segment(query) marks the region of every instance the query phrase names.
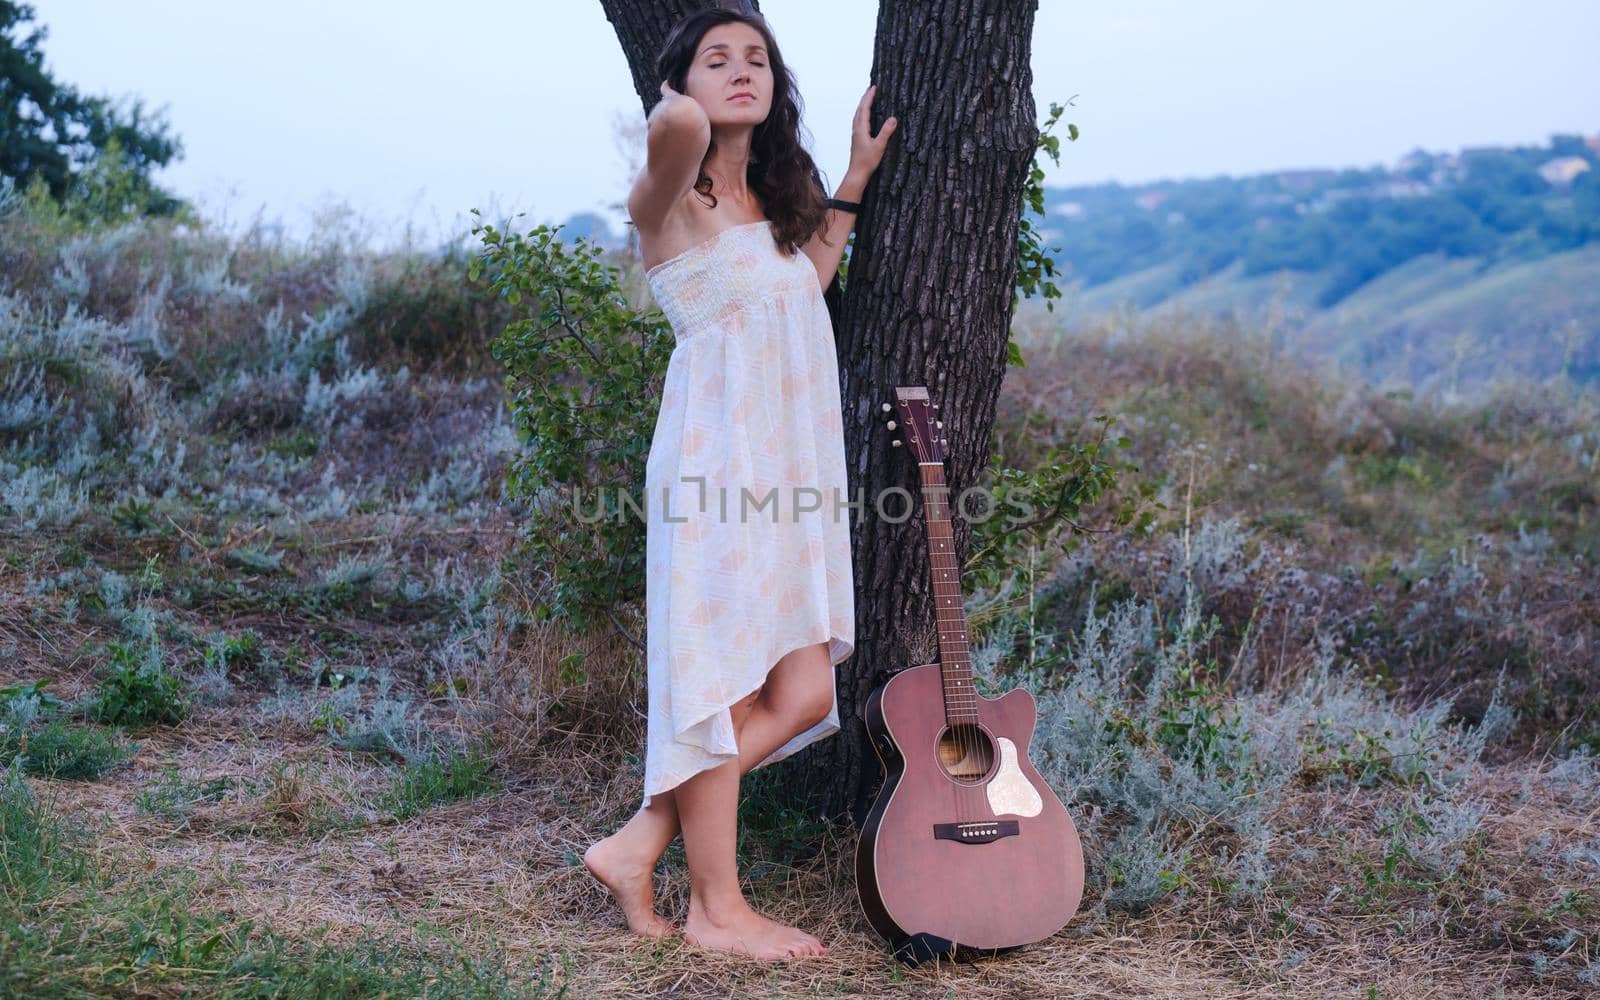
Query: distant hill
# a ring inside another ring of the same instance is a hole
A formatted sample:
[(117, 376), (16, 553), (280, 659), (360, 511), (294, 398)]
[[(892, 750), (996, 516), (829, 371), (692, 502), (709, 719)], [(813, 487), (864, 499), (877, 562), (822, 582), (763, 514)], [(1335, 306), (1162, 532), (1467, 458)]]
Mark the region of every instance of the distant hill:
[(1303, 349), (1335, 358), (1376, 379), (1445, 386), (1507, 374), (1540, 379), (1561, 373), (1600, 385), (1600, 136), (1556, 135), (1547, 146), (1468, 148), (1452, 155), (1415, 150), (1389, 168), (1291, 170), (1246, 177), (1047, 189), (1043, 234), (1065, 276), (1069, 302), (1056, 313), (1081, 320), (1120, 306), (1251, 312), (1272, 306), (1286, 312)]

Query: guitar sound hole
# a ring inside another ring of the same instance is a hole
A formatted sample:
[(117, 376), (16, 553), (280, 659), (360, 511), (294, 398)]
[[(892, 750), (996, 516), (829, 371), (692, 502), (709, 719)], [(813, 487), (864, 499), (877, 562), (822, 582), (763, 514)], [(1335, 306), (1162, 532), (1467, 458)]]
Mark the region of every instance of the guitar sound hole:
[(981, 781), (991, 768), (994, 758), (994, 745), (986, 733), (976, 725), (962, 724), (947, 727), (940, 736), (937, 752), (940, 765), (954, 781), (969, 784), (975, 784)]

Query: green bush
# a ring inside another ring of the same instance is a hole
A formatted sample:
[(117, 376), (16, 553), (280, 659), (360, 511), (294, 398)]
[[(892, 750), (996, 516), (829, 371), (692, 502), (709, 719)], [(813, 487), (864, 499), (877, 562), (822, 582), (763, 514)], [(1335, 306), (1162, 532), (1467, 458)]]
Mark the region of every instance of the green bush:
[(166, 671), (160, 662), (159, 648), (152, 645), (142, 652), (135, 644), (113, 640), (107, 645), (109, 674), (99, 684), (96, 698), (90, 707), (90, 713), (96, 720), (110, 724), (134, 727), (155, 724), (178, 724), (186, 716), (188, 707), (181, 680)]
[[(645, 524), (642, 494), (645, 468), (657, 409), (640, 403), (660, 399), (662, 378), (675, 340), (669, 324), (661, 312), (636, 313), (622, 287), (618, 269), (602, 263), (594, 246), (581, 239), (571, 248), (557, 238), (560, 227), (537, 226), (524, 237), (482, 223), (472, 228), (484, 244), (468, 270), (472, 282), (486, 276), (495, 293), (518, 311), (490, 347), (494, 357), (505, 366), (510, 414), (524, 448), (507, 469), (506, 495), (532, 499), (519, 554), (549, 574), (549, 584), (535, 612), (543, 619), (558, 617), (580, 629), (602, 621), (613, 607), (643, 598)], [(622, 497), (632, 498), (633, 512), (625, 510)]]
[(166, 767), (160, 776), (142, 789), (136, 798), (136, 805), (139, 812), (172, 820), (187, 821), (197, 804), (220, 801), (234, 785), (234, 778), (225, 775), (202, 780), (186, 778), (176, 767)]

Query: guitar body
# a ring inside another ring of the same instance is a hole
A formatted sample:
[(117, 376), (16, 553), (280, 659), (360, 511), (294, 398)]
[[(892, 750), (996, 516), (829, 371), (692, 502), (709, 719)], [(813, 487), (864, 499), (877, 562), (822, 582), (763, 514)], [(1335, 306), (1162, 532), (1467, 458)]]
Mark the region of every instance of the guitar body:
[(1010, 948), (1044, 939), (1062, 928), (1078, 908), (1084, 879), (1081, 845), (1067, 810), (1032, 765), (1027, 755), (1036, 720), (1035, 699), (1023, 688), (994, 699), (975, 697), (977, 723), (954, 734), (946, 719), (939, 663), (906, 668), (872, 693), (864, 720), (887, 777), (863, 826), (856, 853), (857, 888), (869, 924), (899, 952), (925, 959), (933, 954)]

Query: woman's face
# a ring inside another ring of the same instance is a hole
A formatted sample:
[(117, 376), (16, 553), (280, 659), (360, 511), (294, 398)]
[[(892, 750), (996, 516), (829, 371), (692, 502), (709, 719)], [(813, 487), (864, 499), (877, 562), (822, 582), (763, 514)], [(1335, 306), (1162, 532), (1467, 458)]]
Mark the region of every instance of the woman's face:
[(685, 94), (701, 103), (712, 126), (746, 125), (752, 128), (765, 120), (770, 112), (773, 95), (773, 76), (764, 38), (760, 32), (746, 24), (735, 22), (714, 26), (703, 35), (687, 75)]

